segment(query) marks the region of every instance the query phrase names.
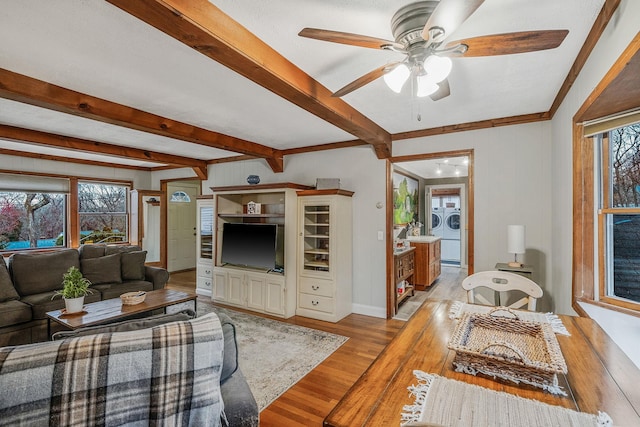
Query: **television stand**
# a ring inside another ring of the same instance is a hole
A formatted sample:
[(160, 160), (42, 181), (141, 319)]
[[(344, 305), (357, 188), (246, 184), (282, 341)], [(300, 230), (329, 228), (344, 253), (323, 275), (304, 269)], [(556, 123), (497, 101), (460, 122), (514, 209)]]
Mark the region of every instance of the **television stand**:
[[(214, 278), (212, 296), (214, 302), (243, 308), (276, 316), (288, 318), (294, 315), (296, 310), (297, 283), (296, 279), (297, 225), (297, 191), (312, 188), (307, 186), (291, 183), (265, 184), (224, 187), (212, 187), (215, 209), (214, 215), (215, 251), (213, 273)], [(280, 272), (275, 269), (269, 271), (259, 270), (226, 264), (223, 264), (221, 258), (224, 224), (229, 222), (277, 224), (279, 232), (282, 228), (282, 241), (277, 243), (282, 250), (278, 255), (276, 265), (282, 265)]]

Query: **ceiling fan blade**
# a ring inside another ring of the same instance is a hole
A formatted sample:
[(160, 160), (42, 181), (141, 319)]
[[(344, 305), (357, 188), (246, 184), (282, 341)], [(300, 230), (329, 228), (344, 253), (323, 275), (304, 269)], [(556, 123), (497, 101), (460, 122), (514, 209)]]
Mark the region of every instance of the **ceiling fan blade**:
[(430, 97), (433, 101), (437, 101), (446, 97), (450, 95), (450, 88), (449, 84), (448, 79), (446, 79), (439, 83), (438, 84), (439, 88), (437, 91), (430, 95)]
[(353, 81), (337, 91), (331, 95), (333, 97), (341, 97), (381, 77), (395, 68), (395, 66), (402, 62), (395, 62), (397, 63), (387, 64), (375, 69)]
[[(540, 31), (528, 31), (482, 36), (455, 41), (447, 44), (447, 48), (462, 44), (468, 46), (467, 51), (461, 56), (468, 57), (473, 57), (503, 55), (522, 53), (551, 49), (558, 47), (563, 42), (569, 31), (567, 30), (542, 30)], [(449, 56), (456, 56), (455, 52)]]
[[(440, 42), (450, 35), (465, 21), (475, 12), (480, 5), (484, 3), (484, 0), (441, 0), (429, 18), (422, 32), (422, 37), (426, 40), (436, 42)], [(429, 32), (433, 28), (439, 28), (445, 31), (438, 36)]]
[(335, 31), (312, 28), (305, 28), (298, 33), (298, 35), (304, 37), (331, 42), (344, 44), (375, 49), (383, 49), (386, 47), (391, 47), (396, 50), (404, 51), (404, 47), (402, 44), (392, 41), (373, 37), (350, 33)]

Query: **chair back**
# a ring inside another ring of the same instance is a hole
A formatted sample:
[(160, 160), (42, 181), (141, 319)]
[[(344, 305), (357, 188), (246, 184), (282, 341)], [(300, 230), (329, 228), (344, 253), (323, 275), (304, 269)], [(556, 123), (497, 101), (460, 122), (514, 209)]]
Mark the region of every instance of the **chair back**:
[(516, 309), (526, 306), (529, 311), (535, 311), (537, 299), (543, 296), (543, 290), (533, 281), (523, 276), (514, 273), (499, 271), (485, 271), (475, 273), (465, 278), (462, 283), (462, 287), (467, 291), (467, 299), (469, 304), (479, 303), (489, 305), (495, 305), (495, 302), (490, 302), (482, 295), (476, 292), (476, 288), (482, 287), (491, 289), (495, 291), (502, 292), (517, 290), (523, 292), (527, 295), (508, 307)]

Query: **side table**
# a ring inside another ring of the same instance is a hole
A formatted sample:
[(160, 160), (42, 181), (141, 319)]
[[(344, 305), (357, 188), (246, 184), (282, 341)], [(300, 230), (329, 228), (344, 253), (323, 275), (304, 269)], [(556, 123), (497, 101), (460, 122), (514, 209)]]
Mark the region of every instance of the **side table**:
[(509, 263), (496, 263), (495, 268), (496, 270), (501, 271), (513, 272), (524, 276), (530, 279), (533, 274), (533, 267), (528, 265), (524, 265), (521, 267), (512, 267), (507, 264)]

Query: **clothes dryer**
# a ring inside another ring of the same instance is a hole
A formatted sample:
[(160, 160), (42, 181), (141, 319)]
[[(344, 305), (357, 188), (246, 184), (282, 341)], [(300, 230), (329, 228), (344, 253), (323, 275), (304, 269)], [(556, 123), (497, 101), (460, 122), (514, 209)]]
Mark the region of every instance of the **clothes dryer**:
[(460, 240), (460, 221), (461, 223), (460, 208), (445, 208), (444, 215), (444, 219), (443, 238), (446, 239)]

